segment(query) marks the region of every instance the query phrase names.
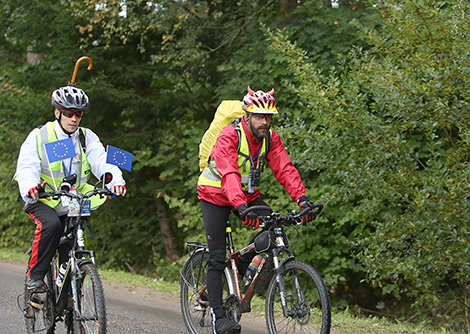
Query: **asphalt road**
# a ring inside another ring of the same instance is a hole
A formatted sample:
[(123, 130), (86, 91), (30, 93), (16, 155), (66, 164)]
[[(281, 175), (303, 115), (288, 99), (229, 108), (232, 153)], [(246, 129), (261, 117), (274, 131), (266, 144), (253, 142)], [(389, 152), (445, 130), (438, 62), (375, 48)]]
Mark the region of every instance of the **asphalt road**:
[[(167, 294), (149, 289), (138, 288), (118, 283), (104, 281), (104, 286), (108, 320), (108, 333), (113, 334), (177, 334), (187, 333), (180, 313), (178, 295)], [(26, 333), (23, 316), (17, 304), (17, 297), (23, 293), (25, 265), (6, 263), (0, 262), (0, 334)], [(259, 334), (266, 333), (264, 319), (254, 317), (249, 314), (244, 314), (241, 321), (242, 333)], [(60, 322), (55, 329), (57, 334), (66, 333), (65, 327)]]

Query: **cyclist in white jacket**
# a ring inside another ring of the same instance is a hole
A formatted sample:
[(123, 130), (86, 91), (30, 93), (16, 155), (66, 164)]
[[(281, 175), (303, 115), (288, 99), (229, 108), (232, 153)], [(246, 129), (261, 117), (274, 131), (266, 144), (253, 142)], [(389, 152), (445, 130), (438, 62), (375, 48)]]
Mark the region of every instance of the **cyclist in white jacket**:
[[(43, 126), (32, 130), (22, 145), (20, 150), (17, 164), (16, 179), (18, 183), (21, 198), (24, 202), (23, 209), (36, 224), (36, 231), (33, 239), (31, 256), (28, 263), (27, 284), (31, 289), (36, 290), (44, 288), (44, 278), (63, 232), (67, 210), (67, 203), (59, 200), (39, 199), (39, 192), (53, 190), (60, 185), (63, 178), (70, 175), (77, 174), (75, 189), (84, 193), (93, 187), (86, 183), (91, 173), (99, 179), (106, 172), (112, 173), (113, 177), (111, 182), (107, 185), (110, 190), (117, 195), (125, 196), (126, 192), (125, 182), (118, 167), (106, 163), (106, 152), (97, 135), (90, 130), (79, 126), (85, 111), (89, 109), (89, 100), (87, 96), (82, 90), (72, 86), (67, 86), (55, 90), (52, 94), (52, 103), (54, 107), (55, 121), (47, 123)], [(43, 144), (68, 138), (72, 138), (76, 156), (49, 164)], [(59, 250), (59, 263), (67, 261), (70, 245), (64, 243)], [(91, 204), (92, 209), (99, 207), (106, 199), (96, 198)]]

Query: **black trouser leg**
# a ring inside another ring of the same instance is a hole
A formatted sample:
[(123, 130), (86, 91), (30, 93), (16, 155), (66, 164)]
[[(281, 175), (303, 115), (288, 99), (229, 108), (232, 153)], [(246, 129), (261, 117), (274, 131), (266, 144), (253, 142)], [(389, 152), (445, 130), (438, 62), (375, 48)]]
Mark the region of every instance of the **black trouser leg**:
[[(225, 267), (226, 243), (226, 224), (230, 214), (232, 207), (228, 206), (220, 206), (201, 200), (201, 209), (206, 233), (206, 237), (209, 249), (209, 255), (207, 275), (207, 284), (210, 304), (214, 311), (217, 318), (224, 316), (222, 302), (223, 286), (222, 279), (223, 271)], [(243, 275), (256, 252), (252, 251), (242, 256), (237, 262), (241, 267)], [(266, 205), (266, 203), (259, 198), (248, 204), (249, 206), (258, 205)], [(269, 211), (265, 210), (259, 211), (255, 212), (260, 215), (268, 215)]]
[(222, 304), (223, 285), (222, 278), (223, 271), (225, 267), (226, 245), (226, 223), (232, 208), (227, 206), (218, 206), (205, 201), (201, 201), (201, 209), (205, 227), (206, 237), (209, 249), (209, 256), (207, 274), (207, 285), (210, 305), (211, 305), (217, 318), (223, 317), (224, 315)]
[(47, 272), (52, 258), (58, 246), (63, 230), (63, 224), (55, 211), (50, 207), (39, 201), (33, 204), (29, 204), (25, 206), (24, 210), (36, 224), (36, 230), (32, 244), (32, 250), (28, 265), (29, 269), (27, 273), (27, 276), (35, 280), (42, 280)]

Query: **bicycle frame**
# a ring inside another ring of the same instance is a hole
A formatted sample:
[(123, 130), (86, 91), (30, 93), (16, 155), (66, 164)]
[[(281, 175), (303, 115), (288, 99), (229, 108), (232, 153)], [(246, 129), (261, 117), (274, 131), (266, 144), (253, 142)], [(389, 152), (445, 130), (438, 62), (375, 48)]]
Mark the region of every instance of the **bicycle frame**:
[[(286, 227), (302, 225), (301, 216), (313, 208), (316, 215), (320, 214), (323, 204), (312, 204), (298, 212), (290, 211), (285, 215), (273, 212), (268, 216), (260, 216), (260, 227), (264, 230), (256, 236), (250, 244), (238, 250), (234, 246), (231, 224), (227, 220), (226, 233), (228, 254), (222, 276), (224, 285), (223, 298), (226, 315), (229, 320), (239, 322), (242, 314), (251, 311), (251, 301), (255, 293), (266, 290), (265, 308), (266, 328), (270, 334), (282, 332), (317, 333), (328, 334), (331, 326), (331, 305), (326, 287), (321, 277), (313, 267), (306, 263), (295, 259), (295, 255), (288, 237)], [(187, 242), (189, 256), (181, 272), (181, 307), (185, 324), (190, 333), (208, 333), (210, 318), (207, 313), (209, 302), (206, 281), (208, 258), (209, 254), (208, 245), (200, 242)], [(253, 252), (261, 256), (259, 264), (243, 287), (238, 269), (239, 259), (250, 258)], [(252, 206), (251, 210), (267, 208)]]
[[(91, 233), (88, 217), (90, 214), (89, 204), (87, 207), (84, 203), (91, 197), (97, 195), (102, 196), (107, 195), (111, 195), (111, 191), (104, 189), (99, 189), (95, 187), (94, 191), (84, 195), (69, 192), (69, 189), (63, 189), (46, 193), (41, 193), (39, 197), (57, 197), (66, 196), (76, 201), (76, 205), (69, 212), (66, 222), (66, 229), (60, 239), (59, 246), (68, 243), (73, 243), (69, 252), (66, 270), (61, 285), (57, 286), (58, 272), (58, 255), (54, 254), (50, 264), (47, 294), (51, 297), (50, 314), (55, 320), (52, 321), (52, 326), (65, 315), (67, 320), (73, 317), (74, 321), (95, 321), (100, 319), (96, 316), (81, 315), (80, 289), (79, 282), (83, 279), (81, 267), (88, 264), (95, 265), (95, 252), (92, 250), (86, 250), (84, 240), (84, 229), (88, 226)], [(52, 328), (48, 327), (44, 329), (48, 331)], [(66, 327), (70, 330), (71, 323)], [(28, 306), (25, 307), (25, 314), (26, 314)]]
[[(72, 250), (70, 250), (66, 272), (60, 289), (55, 283), (53, 286), (55, 301), (55, 306), (56, 314), (62, 313), (66, 306), (68, 294), (71, 288), (74, 302), (74, 311), (78, 318), (81, 320), (78, 302), (77, 283), (77, 275), (80, 264), (87, 262), (95, 263), (95, 252), (92, 250), (84, 250), (83, 231), (85, 221), (81, 216), (77, 217), (69, 218), (75, 220), (72, 224), (76, 224), (76, 228), (77, 234), (74, 238), (74, 245)], [(55, 282), (58, 276), (57, 263), (57, 255), (54, 255), (52, 262), (53, 276)], [(80, 258), (78, 257), (85, 254), (89, 255), (89, 259)], [(66, 242), (69, 240), (64, 236), (61, 240), (61, 244)], [(80, 238), (80, 234), (82, 237), (81, 242), (79, 242)]]
[[(251, 301), (255, 292), (255, 285), (269, 257), (273, 256), (274, 266), (274, 274), (279, 275), (282, 270), (285, 263), (295, 258), (293, 250), (285, 246), (282, 240), (282, 243), (278, 241), (277, 248), (272, 249), (272, 255), (268, 252), (266, 252), (254, 275), (252, 280), (243, 297), (240, 287), (240, 280), (238, 270), (236, 263), (236, 259), (240, 258), (242, 255), (255, 249), (255, 243), (253, 242), (236, 252), (233, 241), (231, 225), (228, 220), (226, 229), (226, 233), (228, 244), (228, 248), (230, 256), (227, 262), (233, 273), (234, 280), (233, 284), (228, 284), (229, 287), (234, 287), (234, 291), (228, 291), (231, 293), (236, 295), (240, 301), (242, 313), (249, 312), (251, 309)], [(281, 298), (283, 301), (283, 312), (286, 317), (288, 313), (285, 303), (285, 295), (281, 292)], [(286, 252), (289, 256), (279, 262), (279, 254), (282, 252)], [(282, 285), (282, 280), (277, 280), (281, 285), (279, 286), (280, 291), (284, 291), (284, 287)]]
[[(227, 283), (229, 294), (237, 296), (240, 302), (242, 313), (250, 312), (251, 308), (251, 301), (255, 293), (255, 286), (260, 274), (270, 257), (273, 257), (274, 265), (273, 274), (278, 275), (282, 272), (285, 263), (295, 258), (293, 250), (287, 247), (281, 242), (278, 241), (278, 247), (271, 250), (272, 256), (269, 251), (265, 253), (263, 259), (258, 267), (248, 288), (243, 296), (240, 286), (240, 279), (236, 260), (246, 253), (255, 249), (255, 243), (253, 242), (236, 252), (233, 240), (231, 224), (227, 220), (226, 232), (226, 236), (228, 244), (228, 248), (230, 256), (227, 260), (227, 265), (224, 270), (233, 272), (233, 276), (230, 274), (225, 275), (229, 281)], [(207, 245), (202, 243), (197, 242), (195, 243), (187, 243), (188, 248), (195, 247), (194, 251), (190, 252), (192, 258), (197, 252), (208, 251)], [(199, 303), (203, 304), (206, 302), (200, 298), (207, 289), (206, 284), (198, 291), (193, 291), (198, 295)], [(283, 300), (283, 311), (286, 318), (289, 314), (285, 302), (285, 294), (281, 293), (281, 300)], [(282, 252), (288, 253), (288, 257), (279, 261), (279, 254)], [(282, 284), (282, 280), (278, 280), (280, 291), (284, 291)], [(233, 277), (233, 281), (230, 280)]]

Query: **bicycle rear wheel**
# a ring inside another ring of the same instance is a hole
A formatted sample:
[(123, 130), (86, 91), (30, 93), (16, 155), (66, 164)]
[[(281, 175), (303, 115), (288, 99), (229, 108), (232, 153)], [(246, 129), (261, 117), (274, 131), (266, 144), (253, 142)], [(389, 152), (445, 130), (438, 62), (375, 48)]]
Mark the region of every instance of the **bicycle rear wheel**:
[[(190, 334), (212, 334), (212, 321), (206, 284), (206, 279), (208, 252), (204, 251), (200, 251), (187, 261), (182, 269), (180, 281), (181, 288), (180, 293), (180, 302), (181, 310), (184, 322), (187, 329)], [(227, 282), (232, 282), (231, 278), (227, 278), (228, 273), (225, 270), (223, 276), (224, 281), (223, 300), (227, 300), (228, 296), (230, 295)]]
[(106, 311), (103, 287), (99, 274), (93, 263), (84, 263), (79, 266), (79, 270), (81, 271), (81, 275), (77, 275), (77, 290), (80, 319), (74, 314), (74, 334), (102, 334), (106, 333)]
[(45, 278), (46, 288), (44, 292), (33, 292), (32, 294), (28, 288), (25, 279), (24, 305), (24, 309), (26, 328), (28, 334), (38, 333), (39, 332), (49, 334), (54, 334), (55, 328), (55, 316), (53, 291), (51, 288), (54, 283), (50, 269)]
[(330, 332), (331, 320), (331, 308), (329, 296), (321, 276), (317, 273), (313, 267), (303, 262), (294, 260), (286, 263), (282, 275), (282, 280), (286, 297), (286, 305), (288, 309), (288, 317), (284, 316), (280, 296), (279, 287), (275, 275), (268, 286), (265, 308), (266, 323), (269, 334), (295, 333), (314, 334), (327, 334)]

